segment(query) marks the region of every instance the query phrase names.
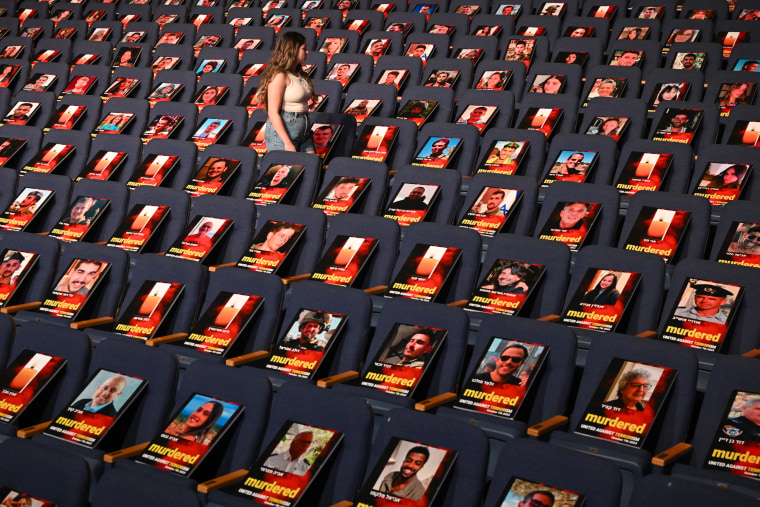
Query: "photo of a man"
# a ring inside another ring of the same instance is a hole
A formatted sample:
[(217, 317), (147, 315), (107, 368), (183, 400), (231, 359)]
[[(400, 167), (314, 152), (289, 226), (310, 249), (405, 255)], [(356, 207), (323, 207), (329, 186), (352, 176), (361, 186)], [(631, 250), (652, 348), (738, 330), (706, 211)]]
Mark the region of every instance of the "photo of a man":
[(333, 317), (332, 314), (323, 312), (305, 310), (298, 316), (297, 329), (291, 329), (289, 334), (285, 338), (280, 345), (291, 349), (300, 350), (304, 350), (323, 351), (328, 341), (324, 334), (331, 322)]
[(61, 222), (71, 225), (90, 225), (96, 214), (98, 213), (101, 206), (96, 206), (96, 204), (103, 204), (94, 198), (90, 197), (79, 197), (74, 203), (70, 210), (69, 216), (62, 219)]
[(19, 270), (24, 262), (25, 258), (19, 251), (13, 250), (9, 250), (3, 258), (2, 263), (0, 263), (0, 286), (15, 285), (18, 275), (17, 271)]
[(736, 241), (732, 241), (726, 250), (731, 253), (737, 253), (749, 255), (760, 255), (760, 224), (739, 224), (745, 226), (745, 228), (741, 229), (737, 226), (738, 237)]
[(690, 285), (693, 293), (693, 303), (690, 303), (685, 306), (679, 306), (674, 313), (674, 316), (706, 322), (721, 324), (725, 324), (728, 319), (728, 313), (722, 311), (723, 306), (727, 304), (729, 299), (735, 295), (733, 292), (728, 290), (719, 284), (703, 283), (698, 284), (694, 283)]
[(38, 208), (38, 204), (43, 198), (45, 196), (42, 190), (34, 189), (25, 189), (26, 193), (22, 192), (22, 194), (9, 206), (8, 211), (15, 214), (34, 214)]
[(522, 381), (515, 373), (524, 363), (528, 357), (528, 351), (526, 347), (520, 344), (511, 343), (502, 349), (495, 359), (495, 367), (490, 371), (484, 371), (475, 375), (474, 379), (494, 384), (522, 385)]
[(425, 328), (415, 327), (408, 328), (408, 326), (400, 327), (398, 335), (380, 357), (379, 362), (386, 364), (420, 368), (424, 367), (429, 358), (428, 357), (437, 344), (437, 333), (433, 330)]
[[(426, 210), (428, 206), (425, 200), (426, 188), (423, 186), (417, 186), (411, 185), (413, 188), (408, 189), (402, 188), (399, 191), (398, 195), (403, 195), (406, 189), (407, 196), (392, 202), (388, 208), (404, 210)], [(407, 188), (410, 184), (403, 185)]]
[(416, 501), (421, 500), (425, 494), (426, 489), (417, 477), (418, 472), (424, 467), (430, 456), (428, 448), (424, 446), (417, 446), (408, 450), (399, 470), (397, 471), (388, 473), (384, 478), (378, 490), (384, 493), (388, 493), (399, 498), (405, 498)]
[(313, 439), (313, 433), (307, 430), (299, 433), (290, 441), (288, 449), (272, 455), (266, 461), (263, 466), (272, 468), (279, 471), (302, 476), (307, 473), (312, 464), (302, 457), (305, 452), (311, 447)]
[[(114, 406), (114, 402), (122, 395), (127, 384), (127, 379), (120, 375), (113, 375), (101, 382), (95, 390), (91, 398), (81, 398), (73, 403), (72, 407), (84, 410), (90, 412), (97, 413), (111, 417), (115, 417), (119, 410)], [(86, 387), (85, 392), (89, 391)]]
[(25, 125), (36, 112), (40, 105), (39, 103), (25, 102), (18, 102), (9, 112), (3, 120), (4, 123), (16, 125)]
[(382, 505), (394, 503), (402, 505), (414, 506), (433, 505), (440, 487), (450, 469), (455, 452), (423, 443), (405, 440), (394, 437), (387, 444), (375, 467), (372, 475), (360, 494), (359, 501), (374, 505), (381, 505), (377, 501), (383, 498), (386, 500)]
[(104, 268), (107, 264), (101, 261), (82, 259), (76, 259), (55, 287), (54, 291), (74, 295), (87, 295), (97, 281)]

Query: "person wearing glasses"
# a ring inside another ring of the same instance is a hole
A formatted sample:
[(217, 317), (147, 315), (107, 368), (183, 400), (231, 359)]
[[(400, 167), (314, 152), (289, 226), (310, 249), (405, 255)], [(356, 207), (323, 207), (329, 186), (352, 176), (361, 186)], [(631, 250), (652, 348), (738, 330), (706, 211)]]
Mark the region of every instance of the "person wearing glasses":
[(728, 248), (728, 252), (745, 254), (750, 255), (760, 255), (760, 225), (756, 225), (742, 232), (738, 241), (730, 243)]
[(498, 384), (517, 385), (521, 385), (522, 381), (515, 373), (524, 363), (528, 356), (528, 351), (524, 346), (517, 344), (509, 344), (504, 348), (496, 359), (496, 366), (493, 371), (476, 374), (473, 378), (482, 382), (486, 382)]
[(518, 503), (518, 507), (553, 507), (555, 498), (551, 492), (543, 490), (537, 490), (529, 493), (524, 497), (522, 501)]
[(649, 390), (652, 388), (649, 371), (641, 369), (633, 369), (622, 376), (618, 383), (618, 389), (617, 398), (609, 403), (605, 403), (607, 406), (620, 409), (626, 409), (640, 411), (644, 411), (646, 406), (645, 399)]

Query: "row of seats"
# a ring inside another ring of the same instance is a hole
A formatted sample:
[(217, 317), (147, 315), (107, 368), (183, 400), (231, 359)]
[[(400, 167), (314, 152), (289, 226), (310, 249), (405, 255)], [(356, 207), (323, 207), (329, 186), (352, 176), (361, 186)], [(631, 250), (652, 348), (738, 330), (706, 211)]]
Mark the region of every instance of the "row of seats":
[[(358, 487), (362, 469), (368, 472), (391, 435), (452, 449), (460, 453), (444, 492), (441, 505), (478, 505), (485, 490), (483, 479), (488, 467), (489, 446), (484, 435), (506, 440), (500, 459), (493, 470), (492, 488), (484, 505), (492, 505), (512, 474), (589, 495), (590, 505), (616, 505), (624, 482), (612, 462), (636, 477), (636, 489), (655, 479), (640, 479), (651, 471), (651, 455), (688, 438), (688, 427), (695, 418), (696, 357), (684, 347), (627, 336), (609, 336), (593, 343), (574, 403), (569, 430), (552, 432), (549, 445), (523, 439), (527, 426), (561, 413), (572, 398), (575, 340), (572, 332), (555, 324), (494, 315), (484, 318), (467, 371), (471, 371), (493, 335), (502, 335), (506, 326), (516, 336), (530, 336), (533, 343), (547, 345), (551, 351), (534, 388), (536, 395), (524, 408), (516, 421), (501, 420), (485, 415), (438, 407), (436, 417), (411, 412), (409, 408), (391, 410), (379, 423), (369, 461), (366, 454), (372, 417), (358, 396), (368, 399), (376, 411), (409, 404), (400, 397), (357, 386), (335, 386), (328, 391), (304, 386), (304, 382), (290, 379), (278, 391), (267, 419), (271, 388), (260, 372), (250, 368), (233, 368), (206, 360), (197, 360), (186, 371), (175, 397), (177, 363), (171, 354), (113, 337), (99, 343), (87, 368), (90, 341), (81, 332), (51, 328), (45, 324), (26, 324), (19, 328), (11, 356), (24, 347), (66, 357), (70, 365), (54, 386), (62, 391), (48, 398), (47, 414), (38, 414), (42, 421), (64, 408), (87, 376), (102, 368), (148, 379), (150, 388), (132, 414), (128, 432), (126, 420), (121, 422), (109, 447), (93, 450), (42, 435), (34, 436), (44, 425), (29, 428), (20, 433), (40, 445), (3, 443), (11, 449), (23, 445), (44, 456), (53, 447), (65, 463), (70, 452), (86, 458), (95, 479), (102, 481), (93, 494), (113, 501), (114, 493), (102, 485), (138, 481), (147, 488), (176, 486), (181, 490), (195, 489), (196, 482), (250, 465), (264, 442), (264, 427), (268, 438), (288, 419), (345, 431), (347, 440), (331, 465), (326, 485), (320, 476), (321, 506), (351, 497)], [(675, 369), (679, 374), (660, 417), (662, 425), (644, 451), (572, 433), (611, 359), (620, 357)], [(247, 409), (219, 451), (200, 475), (190, 482), (125, 460), (140, 449), (113, 454), (103, 462), (104, 454), (112, 450), (147, 441), (166, 425), (173, 399), (176, 411), (193, 391), (244, 404)], [(731, 484), (730, 489), (752, 490), (754, 481), (724, 473), (699, 471), (729, 397), (737, 387), (757, 390), (753, 359), (737, 357), (721, 358), (712, 374), (698, 421), (691, 465), (675, 467), (686, 477), (699, 473), (702, 482)], [(385, 333), (393, 323), (414, 317), (419, 325), (436, 326), (450, 332), (425, 389), (455, 387), (449, 372), (463, 369), (462, 336), (467, 320), (462, 312), (436, 305), (396, 299), (385, 307), (368, 352), (376, 353)], [(332, 312), (350, 307), (348, 323), (363, 313), (354, 296), (335, 301), (304, 290), (299, 293), (315, 302), (310, 306)], [(603, 489), (595, 479), (590, 482), (579, 480), (580, 467), (598, 467), (610, 481)], [(13, 486), (32, 488), (28, 491), (52, 494), (55, 489), (40, 488), (40, 481), (15, 475)], [(228, 495), (212, 492), (208, 499), (211, 504), (236, 505)], [(725, 490), (693, 485), (695, 489), (727, 499)], [(546, 459), (566, 464), (561, 467), (546, 467)], [(6, 317), (6, 339), (14, 326)], [(345, 346), (350, 334), (360, 331), (355, 327), (342, 338)], [(327, 288), (338, 294), (349, 289)], [(577, 450), (597, 457), (577, 455)], [(353, 466), (340, 466), (347, 459)], [(682, 478), (668, 479), (678, 484)]]
[[(385, 301), (369, 297), (366, 292), (307, 282), (294, 283), (289, 291), (284, 316), (280, 319), (284, 299), (282, 283), (278, 277), (246, 272), (235, 268), (223, 268), (206, 276), (204, 267), (184, 261), (149, 255), (136, 257), (131, 280), (123, 297), (106, 298), (92, 316), (114, 315), (121, 301), (129, 301), (143, 280), (167, 276), (174, 271), (190, 271), (183, 303), (188, 302), (188, 308), (180, 304), (166, 327), (166, 333), (187, 333), (190, 325), (210, 299), (224, 286), (244, 288), (267, 286), (273, 288), (272, 296), (266, 298), (266, 303), (272, 302), (256, 320), (255, 329), (240, 352), (267, 351), (278, 334), (276, 330), (281, 323), (289, 322), (300, 307), (312, 306), (330, 311), (351, 311), (350, 326), (351, 339), (342, 341), (344, 348), (335, 350), (336, 355), (326, 372), (331, 377), (342, 377), (340, 373), (352, 370), (366, 372), (388, 329), (396, 322), (413, 321), (433, 327), (446, 327), (450, 333), (432, 371), (419, 392), (419, 397), (456, 391), (475, 364), (491, 336), (503, 336), (505, 328), (515, 335), (535, 337), (535, 342), (550, 344), (552, 354), (535, 388), (536, 398), (526, 405), (516, 421), (504, 421), (485, 415), (463, 413), (448, 406), (437, 407), (435, 417), (409, 412), (411, 401), (394, 399), (391, 395), (382, 396), (358, 385), (337, 384), (329, 390), (298, 393), (297, 402), (285, 402), (298, 417), (306, 411), (304, 400), (314, 400), (323, 410), (327, 403), (321, 396), (310, 392), (341, 394), (345, 391), (370, 399), (375, 410), (381, 413), (399, 404), (405, 407), (402, 412), (388, 412), (375, 431), (375, 444), (364, 462), (366, 471), (370, 469), (391, 433), (424, 442), (440, 439), (439, 446), (463, 449), (441, 500), (442, 505), (478, 505), (486, 493), (486, 505), (494, 505), (510, 476), (524, 473), (527, 478), (573, 490), (593, 480), (583, 493), (589, 496), (589, 505), (615, 505), (621, 493), (626, 504), (633, 482), (637, 483), (637, 491), (633, 496), (635, 502), (654, 506), (641, 492), (651, 485), (661, 499), (672, 500), (673, 488), (684, 488), (680, 478), (667, 478), (668, 486), (651, 477), (636, 481), (631, 480), (631, 475), (640, 478), (650, 473), (650, 457), (681, 441), (691, 441), (695, 447), (690, 464), (681, 470), (687, 476), (704, 475), (705, 480), (726, 483), (752, 491), (757, 489), (753, 481), (723, 473), (700, 470), (732, 390), (736, 388), (758, 392), (757, 377), (753, 374), (754, 360), (737, 356), (757, 346), (753, 335), (754, 321), (748, 310), (755, 306), (752, 278), (755, 270), (721, 265), (710, 261), (682, 258), (670, 274), (670, 292), (664, 292), (665, 270), (660, 259), (644, 254), (636, 254), (618, 249), (589, 246), (583, 248), (575, 258), (575, 265), (571, 274), (569, 251), (562, 245), (524, 237), (505, 234), (494, 238), (488, 245), (487, 256), (480, 269), (481, 240), (475, 233), (437, 224), (422, 223), (407, 228), (402, 241), (396, 239), (389, 242), (391, 251), (400, 248), (395, 267), (393, 257), (385, 263), (377, 262), (370, 273), (395, 270), (418, 240), (437, 244), (466, 243), (466, 256), (462, 259), (459, 270), (450, 280), (443, 302), (453, 302), (469, 297), (474, 286), (498, 257), (506, 257), (529, 262), (545, 262), (551, 266), (525, 315), (535, 318), (562, 311), (566, 293), (571, 294), (579, 285), (586, 268), (598, 267), (600, 262), (622, 270), (647, 272), (624, 329), (628, 335), (647, 330), (658, 331), (657, 322), (664, 326), (662, 317), (675, 305), (678, 290), (686, 280), (693, 277), (737, 284), (747, 287), (745, 298), (741, 304), (727, 348), (730, 357), (720, 357), (716, 365), (715, 354), (695, 354), (685, 348), (662, 342), (629, 336), (606, 335), (602, 340), (599, 334), (581, 332), (553, 323), (491, 315), (468, 314), (451, 306), (394, 299)], [(645, 451), (625, 448), (572, 433), (611, 358), (621, 355), (650, 364), (658, 364), (666, 360), (679, 370), (678, 379), (663, 418), (663, 425), (652, 438)], [(94, 503), (114, 505), (117, 500), (113, 491), (126, 484), (140, 484), (147, 490), (163, 489), (168, 490), (178, 482), (157, 473), (152, 478), (147, 471), (120, 459), (115, 468), (104, 473), (93, 498)], [(182, 404), (186, 392), (206, 383), (193, 384), (186, 381), (200, 377), (200, 369), (207, 366), (208, 358), (202, 356), (184, 371), (184, 380), (175, 398), (171, 381), (158, 381), (172, 392), (165, 404), (166, 408), (150, 432), (136, 436), (133, 431), (118, 436), (124, 439), (117, 448), (146, 441), (166, 424), (171, 398)], [(566, 431), (555, 431), (548, 437), (550, 445), (518, 438), (506, 441), (501, 459), (494, 467), (497, 452), (489, 452), (488, 443), (479, 429), (487, 430), (493, 450), (500, 447), (493, 443), (508, 437), (511, 431), (516, 436), (524, 436), (528, 426), (562, 413), (571, 415)], [(526, 213), (519, 217), (520, 224), (542, 223), (550, 211), (547, 200), (553, 191), (564, 200), (570, 195), (586, 192), (587, 186), (561, 182), (549, 186), (537, 222), (533, 213)], [(625, 470), (623, 481), (614, 471), (606, 476), (609, 480), (601, 482), (602, 471), (595, 473), (580, 466), (586, 459), (574, 453), (566, 453), (563, 446), (589, 454), (601, 452), (608, 460), (604, 466), (610, 471), (609, 462)], [(98, 344), (94, 355), (127, 356), (113, 343), (124, 341), (114, 337), (105, 328), (88, 332)], [(317, 258), (321, 249), (323, 232), (303, 239), (309, 247), (318, 243), (321, 247), (304, 249), (310, 253), (293, 259), (293, 274), (308, 273), (306, 257)], [(384, 220), (378, 217), (347, 216), (331, 218), (326, 245), (331, 235), (341, 233), (340, 224), (362, 223), (362, 219), (374, 219), (378, 232)], [(432, 183), (455, 177), (457, 182), (449, 202), (456, 203), (463, 190), (457, 172), (431, 170), (425, 175)], [(256, 223), (267, 217), (295, 217), (310, 210), (285, 206), (266, 206)], [(143, 351), (173, 352), (188, 361), (197, 358), (171, 341), (155, 340), (153, 348), (140, 347)], [(255, 381), (226, 377), (228, 371), (259, 370), (245, 367), (237, 368), (215, 364), (213, 376), (223, 378), (227, 386), (236, 386)], [(280, 420), (275, 417), (278, 395), (287, 393), (296, 382), (290, 381), (278, 389), (268, 423), (264, 421), (269, 437), (278, 429)], [(686, 243), (694, 246), (693, 252), (704, 251), (708, 226), (693, 227)], [(614, 244), (618, 219), (616, 210), (613, 220), (607, 220), (604, 229), (599, 228), (600, 244)], [(335, 476), (329, 480), (357, 490), (362, 466), (349, 466), (330, 469), (354, 473), (354, 482)], [(742, 220), (752, 220), (751, 195), (745, 194), (745, 202), (734, 203), (724, 210), (737, 209)], [(735, 500), (730, 493), (694, 486), (689, 493), (704, 495), (716, 494), (719, 501)], [(251, 450), (251, 455), (234, 465), (218, 467), (214, 474), (227, 472), (250, 463), (256, 454)], [(346, 408), (349, 402), (341, 400), (341, 408), (330, 411), (346, 419), (345, 413), (358, 414), (364, 410), (357, 407)], [(93, 245), (66, 245), (63, 256), (73, 256), (89, 250)], [(349, 490), (349, 494), (321, 495), (324, 506), (353, 496)], [(391, 194), (399, 188), (408, 168), (404, 168), (397, 173), (391, 183)], [(706, 390), (704, 405), (697, 416), (697, 389), (701, 382), (701, 390)], [(541, 162), (533, 162), (538, 169), (532, 178), (533, 186), (544, 163), (544, 150), (536, 150)], [(206, 501), (228, 504), (232, 499), (212, 493)], [(106, 467), (95, 452), (94, 470), (99, 477)], [(722, 215), (718, 227), (724, 226), (723, 234), (714, 238), (724, 237), (730, 226), (727, 215)], [(39, 319), (38, 315), (23, 312), (18, 314), (18, 322)], [(613, 491), (600, 492), (599, 482), (613, 484)], [(698, 152), (702, 156), (702, 148), (717, 139), (717, 127), (711, 140), (700, 144)], [(247, 451), (249, 446), (231, 445), (230, 452)], [(453, 204), (444, 223), (451, 223), (457, 204)], [(328, 171), (338, 171), (340, 166), (334, 158), (328, 166)], [(565, 112), (575, 112), (580, 95), (572, 96), (573, 106)], [(697, 206), (695, 216), (704, 217), (706, 206)], [(33, 437), (41, 445), (50, 444), (48, 437)], [(494, 477), (487, 491), (484, 480), (486, 473)], [(583, 374), (574, 379), (576, 365), (583, 365)], [(70, 450), (72, 445), (55, 442), (57, 448)], [(746, 371), (744, 379), (723, 380), (732, 375), (743, 375)], [(576, 476), (561, 478), (562, 471), (572, 471)], [(465, 419), (462, 425), (449, 422), (449, 418)], [(368, 439), (365, 432), (360, 439), (366, 450)], [(253, 404), (262, 402), (265, 396), (259, 393)], [(144, 415), (154, 412), (138, 408), (136, 413)], [(535, 457), (536, 473), (528, 472)], [(249, 242), (253, 224), (252, 220), (248, 236), (241, 244)], [(473, 344), (468, 365), (468, 341)], [(414, 183), (425, 172), (420, 172), (412, 176)], [(201, 198), (193, 201), (210, 203), (212, 199)], [(274, 315), (274, 324), (264, 317)], [(482, 140), (480, 150), (489, 149)], [(219, 208), (221, 200), (208, 209)], [(187, 486), (178, 484), (179, 489), (190, 490)], [(572, 385), (581, 385), (576, 394)], [(271, 376), (276, 385), (283, 382)], [(19, 330), (35, 325), (26, 323)], [(721, 241), (715, 238), (712, 245), (718, 245)], [(122, 271), (116, 270), (110, 274), (121, 275)], [(575, 127), (574, 113), (569, 117)], [(352, 143), (340, 143), (339, 148), (344, 147)], [(548, 311), (552, 303), (557, 311)], [(358, 452), (346, 453), (358, 458)], [(141, 489), (127, 486), (132, 492)], [(325, 174), (323, 185), (330, 180)], [(269, 332), (263, 327), (269, 321)], [(227, 395), (220, 392), (219, 397), (225, 399)], [(618, 198), (616, 190), (608, 188)], [(132, 369), (124, 365), (123, 372)], [(126, 494), (123, 499), (134, 500)], [(709, 161), (706, 157), (697, 164)], [(256, 83), (249, 80), (249, 88)], [(450, 122), (450, 115), (442, 121)], [(743, 153), (740, 160), (748, 160)], [(253, 363), (261, 367), (261, 360)], [(737, 503), (744, 497), (736, 496)], [(400, 164), (409, 163), (409, 157)], [(400, 168), (396, 162), (391, 168)], [(518, 123), (505, 123), (507, 127)], [(550, 149), (555, 149), (554, 139)], [(266, 410), (252, 411), (260, 414)], [(596, 494), (610, 495), (602, 498)], [(364, 224), (364, 231), (371, 230)], [(481, 427), (473, 428), (472, 422)], [(428, 139), (421, 136), (419, 142)], [(349, 302), (357, 306), (351, 309)], [(375, 334), (367, 334), (371, 328)], [(620, 237), (625, 235), (625, 226)], [(111, 311), (105, 310), (108, 303)], [(694, 420), (699, 421), (694, 429)], [(518, 223), (514, 219), (510, 226)]]

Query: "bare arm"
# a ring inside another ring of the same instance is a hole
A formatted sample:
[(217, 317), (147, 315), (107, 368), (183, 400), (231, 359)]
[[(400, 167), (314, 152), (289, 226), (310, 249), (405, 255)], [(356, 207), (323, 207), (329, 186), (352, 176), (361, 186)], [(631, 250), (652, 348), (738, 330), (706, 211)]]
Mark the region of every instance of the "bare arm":
[(289, 77), (285, 73), (281, 72), (276, 75), (269, 84), (267, 91), (268, 96), (267, 105), (267, 110), (270, 121), (275, 131), (284, 143), (286, 151), (296, 151), (295, 147), (288, 134), (280, 115), (285, 89), (289, 81)]

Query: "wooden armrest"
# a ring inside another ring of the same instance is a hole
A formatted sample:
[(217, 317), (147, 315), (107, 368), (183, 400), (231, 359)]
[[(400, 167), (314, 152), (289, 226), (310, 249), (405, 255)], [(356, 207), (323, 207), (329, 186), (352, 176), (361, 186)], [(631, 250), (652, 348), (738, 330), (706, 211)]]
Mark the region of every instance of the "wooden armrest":
[(115, 451), (105, 454), (103, 458), (105, 462), (110, 463), (114, 463), (120, 459), (125, 458), (130, 458), (135, 456), (147, 448), (150, 442), (145, 442), (140, 444)]
[(355, 371), (349, 371), (321, 379), (316, 382), (319, 387), (328, 388), (335, 384), (345, 382), (359, 377), (359, 372)]
[(528, 428), (527, 433), (529, 436), (538, 437), (542, 436), (568, 423), (569, 421), (569, 417), (558, 415)]
[(0, 308), (0, 312), (7, 314), (11, 314), (16, 313), (20, 311), (38, 309), (42, 304), (42, 302), (31, 302), (29, 303), (25, 303), (16, 305), (8, 306)]
[(248, 470), (244, 469), (240, 469), (202, 483), (198, 484), (197, 489), (200, 492), (206, 494), (212, 490), (227, 486), (236, 482), (237, 482), (248, 474)]
[(262, 350), (226, 359), (225, 364), (229, 366), (237, 366), (269, 357), (269, 351)]
[(692, 445), (682, 442), (658, 454), (652, 458), (651, 463), (657, 466), (664, 467), (671, 464), (679, 458), (689, 453), (692, 449)]
[(153, 347), (163, 344), (182, 340), (188, 336), (188, 333), (176, 333), (170, 335), (149, 339), (146, 341), (146, 345)]
[(297, 282), (309, 279), (312, 277), (311, 273), (307, 273), (309, 274), (294, 275), (296, 276), (287, 277), (282, 279), (284, 285), (286, 285)]
[(461, 307), (465, 306), (468, 302), (467, 298), (462, 300), (456, 301), (449, 303), (448, 302), (448, 306), (457, 307)]
[(236, 265), (236, 263), (234, 262), (232, 263), (227, 263), (209, 267), (209, 271), (214, 272), (219, 268), (226, 267), (231, 267)]
[(742, 354), (742, 356), (753, 358), (758, 357), (760, 356), (760, 349), (752, 349)]
[(547, 322), (558, 322), (561, 316), (557, 315), (547, 315), (537, 319), (537, 320)]
[(654, 338), (656, 335), (656, 331), (654, 331), (648, 330), (650, 331), (645, 331), (641, 333), (635, 335), (635, 336), (643, 338)]
[(354, 504), (350, 501), (341, 501), (329, 507), (352, 507)]
[(371, 295), (376, 295), (381, 293), (387, 291), (388, 287), (384, 285), (380, 286), (378, 286), (370, 288), (364, 289), (364, 291)]
[(419, 402), (415, 404), (415, 410), (424, 412), (435, 408), (457, 398), (456, 393), (447, 392)]
[(22, 438), (29, 438), (42, 432), (54, 421), (50, 420), (36, 425), (21, 429), (17, 429), (17, 437)]
[(101, 317), (87, 320), (72, 322), (70, 325), (70, 327), (77, 330), (107, 324), (113, 323), (114, 319), (113, 317)]
[(105, 241), (101, 241), (103, 242), (94, 242), (94, 244), (99, 245), (105, 245), (108, 243)]

